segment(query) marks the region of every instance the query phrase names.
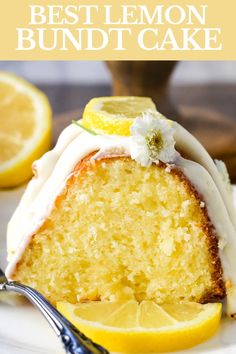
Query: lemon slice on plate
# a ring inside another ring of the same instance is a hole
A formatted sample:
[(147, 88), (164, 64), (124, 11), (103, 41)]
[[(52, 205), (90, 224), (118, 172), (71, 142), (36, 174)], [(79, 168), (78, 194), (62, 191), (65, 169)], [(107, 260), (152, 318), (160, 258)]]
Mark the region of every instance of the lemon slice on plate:
[(39, 157), (50, 148), (52, 116), (50, 105), (45, 95), (34, 86), (22, 79), (14, 75), (0, 71), (0, 187), (11, 187), (16, 186), (24, 182), (32, 176), (32, 170), (31, 166), (33, 161), (39, 158)]
[(120, 352), (141, 353), (156, 352), (167, 352), (189, 348), (206, 340), (212, 336), (218, 329), (220, 322), (222, 305), (219, 303), (214, 303), (202, 305), (197, 303), (169, 304), (160, 306), (151, 301), (142, 301), (141, 303), (131, 300), (127, 302), (86, 302), (75, 305), (61, 301), (57, 305), (58, 310), (66, 317), (80, 330), (93, 340), (111, 351)]
[(108, 134), (124, 135), (126, 136), (130, 135), (130, 128), (133, 123), (134, 119), (142, 115), (145, 111), (149, 111), (156, 112), (156, 108), (153, 102), (150, 98), (145, 97), (119, 96), (114, 96), (112, 97), (103, 97), (91, 99), (85, 108), (83, 115), (82, 123), (85, 127), (89, 129), (94, 130)]

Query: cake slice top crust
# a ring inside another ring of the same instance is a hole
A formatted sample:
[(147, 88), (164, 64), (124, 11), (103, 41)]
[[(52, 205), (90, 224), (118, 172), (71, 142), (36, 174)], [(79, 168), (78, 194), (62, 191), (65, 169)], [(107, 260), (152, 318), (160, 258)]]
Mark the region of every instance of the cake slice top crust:
[[(9, 264), (6, 271), (8, 277), (10, 278), (23, 253), (30, 241), (32, 236), (39, 228), (52, 210), (56, 199), (66, 186), (66, 182), (73, 172), (76, 165), (89, 154), (96, 152), (92, 159), (100, 159), (105, 156), (131, 156), (134, 143), (132, 137), (105, 135), (92, 135), (75, 125), (70, 125), (62, 133), (55, 148), (46, 154), (39, 160), (35, 162), (33, 168), (36, 175), (29, 184), (25, 193), (9, 224), (8, 231), (8, 256)], [(236, 217), (232, 197), (227, 189), (221, 176), (210, 156), (195, 138), (176, 122), (171, 122), (174, 133), (175, 149), (179, 152), (173, 166), (180, 170), (197, 190), (202, 199), (202, 203), (206, 203), (208, 214), (218, 236), (220, 258), (223, 266), (224, 276), (228, 288), (228, 313), (236, 313), (236, 230)], [(167, 168), (171, 169), (173, 165), (169, 164)]]

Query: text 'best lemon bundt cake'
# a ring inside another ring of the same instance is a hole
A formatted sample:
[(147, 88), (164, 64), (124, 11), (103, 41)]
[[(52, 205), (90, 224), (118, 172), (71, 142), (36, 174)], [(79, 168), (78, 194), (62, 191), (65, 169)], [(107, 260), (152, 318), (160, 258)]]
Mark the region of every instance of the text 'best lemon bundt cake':
[[(118, 97), (111, 100), (117, 102), (115, 116), (108, 120), (98, 114), (95, 121), (90, 113), (91, 103), (102, 114), (103, 107), (95, 99), (87, 105), (82, 123), (72, 124), (63, 131), (54, 149), (43, 156), (33, 167), (35, 176), (29, 184), (23, 197), (9, 224), (8, 231), (8, 250), (9, 264), (7, 270), (8, 277), (35, 287), (53, 303), (60, 301), (76, 302), (87, 300), (153, 300), (160, 304), (187, 301), (193, 301), (203, 303), (228, 297), (228, 314), (236, 314), (236, 256), (236, 221), (230, 188), (222, 162), (215, 163), (197, 140), (177, 123), (166, 119), (156, 111), (154, 104), (148, 99), (143, 99), (146, 103), (145, 109), (139, 109), (139, 116), (128, 116), (129, 111), (142, 98), (126, 98)], [(109, 113), (111, 98), (103, 98), (104, 106)]]

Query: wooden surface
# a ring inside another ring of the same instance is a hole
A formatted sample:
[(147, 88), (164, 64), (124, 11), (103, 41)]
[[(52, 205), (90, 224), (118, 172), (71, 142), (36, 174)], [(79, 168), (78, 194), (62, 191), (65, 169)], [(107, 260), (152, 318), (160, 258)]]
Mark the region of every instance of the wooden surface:
[[(223, 159), (226, 163), (233, 181), (236, 182), (236, 85), (215, 85), (184, 86), (172, 87), (170, 91), (170, 96), (172, 101), (176, 108), (176, 115), (170, 118), (177, 120), (196, 136), (203, 144), (207, 149), (213, 158)], [(93, 97), (111, 95), (111, 88), (108, 86), (87, 86), (57, 85), (53, 86), (43, 85), (40, 88), (47, 94), (54, 110), (54, 142), (55, 142), (61, 130), (74, 119), (81, 117), (84, 105)]]

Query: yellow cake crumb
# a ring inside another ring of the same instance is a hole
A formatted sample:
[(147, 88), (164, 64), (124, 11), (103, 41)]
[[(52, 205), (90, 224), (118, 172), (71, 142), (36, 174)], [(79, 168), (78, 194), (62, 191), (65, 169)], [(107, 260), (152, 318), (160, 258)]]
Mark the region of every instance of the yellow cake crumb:
[(213, 279), (214, 267), (211, 261), (208, 230), (202, 226), (207, 222), (199, 200), (187, 184), (173, 168), (167, 173), (165, 164), (153, 165), (148, 168), (142, 167), (129, 158), (108, 158), (94, 163), (87, 162), (87, 168), (76, 170), (69, 181), (63, 194), (59, 196), (51, 214), (40, 229), (36, 232), (18, 265), (14, 278), (34, 286), (52, 302), (65, 301), (72, 303), (84, 300), (123, 300), (127, 299), (146, 300), (154, 300), (159, 303), (187, 301), (202, 301), (205, 295), (215, 291)]

